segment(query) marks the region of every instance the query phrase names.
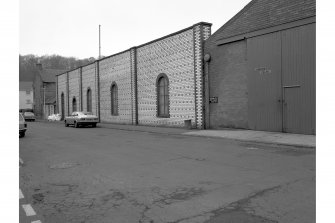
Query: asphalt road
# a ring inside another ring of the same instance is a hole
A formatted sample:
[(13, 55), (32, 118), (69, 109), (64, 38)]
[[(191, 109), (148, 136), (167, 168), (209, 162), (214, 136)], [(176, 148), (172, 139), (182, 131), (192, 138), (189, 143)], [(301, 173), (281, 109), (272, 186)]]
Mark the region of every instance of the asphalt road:
[(207, 222), (211, 223), (226, 222), (277, 222), (302, 223), (315, 222), (315, 151), (310, 149), (263, 146), (211, 138), (196, 137), (174, 134), (159, 134), (136, 131), (128, 131), (104, 128), (67, 128), (60, 124), (36, 122), (28, 124), (27, 136), (20, 138), (20, 157), (24, 163), (20, 168), (20, 188), (24, 196), (24, 203), (31, 205), (37, 215), (26, 217), (20, 200), (20, 223), (27, 222), (33, 219), (51, 223), (154, 223), (171, 222), (188, 223)]

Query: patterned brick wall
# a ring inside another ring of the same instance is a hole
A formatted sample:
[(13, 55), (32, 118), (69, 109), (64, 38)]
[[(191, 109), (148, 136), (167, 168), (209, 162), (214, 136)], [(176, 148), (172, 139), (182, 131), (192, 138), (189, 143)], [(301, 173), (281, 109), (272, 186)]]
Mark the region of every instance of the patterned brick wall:
[(201, 25), (199, 25), (194, 27), (193, 32), (194, 30), (194, 58), (195, 62), (194, 62), (195, 90), (195, 98), (196, 96), (195, 103), (196, 123), (196, 127), (199, 128), (202, 126), (203, 121), (203, 117), (202, 104), (203, 100), (202, 83), (203, 85), (202, 76), (202, 57), (203, 59), (202, 50), (202, 38)]
[[(69, 72), (69, 100), (70, 112), (72, 112), (72, 100), (75, 95), (77, 102), (77, 107), (79, 110), (82, 104), (83, 111), (87, 111), (87, 89), (90, 88), (92, 92), (92, 112), (96, 115), (100, 115), (100, 122), (106, 122), (128, 124), (135, 124), (159, 126), (173, 126), (184, 127), (184, 120), (191, 120), (192, 126), (202, 128), (203, 124), (203, 91), (202, 81), (203, 71), (203, 65), (202, 61), (203, 53), (203, 41), (209, 37), (210, 33), (210, 24), (200, 23), (189, 28), (140, 46), (132, 48), (127, 51), (106, 58), (73, 71)], [(157, 101), (156, 82), (158, 75), (164, 73), (169, 79), (169, 118), (164, 118), (157, 117)], [(117, 85), (118, 89), (118, 115), (111, 115), (111, 86), (114, 81)], [(58, 91), (60, 104), (60, 94), (64, 91), (66, 101), (67, 99), (66, 90), (66, 78), (60, 75)], [(68, 101), (64, 104), (68, 106)]]
[(207, 25), (203, 25), (203, 40), (205, 41), (206, 40), (210, 37), (211, 33), (211, 26)]
[(87, 89), (90, 88), (92, 93), (92, 110), (93, 114), (98, 115), (98, 110), (96, 96), (97, 98), (97, 85), (96, 81), (97, 77), (96, 70), (96, 63), (93, 63), (82, 68), (82, 97), (83, 107), (83, 111), (87, 111)]
[(63, 92), (64, 94), (64, 116), (65, 116), (69, 115), (67, 113), (67, 73), (65, 73), (63, 74), (58, 76), (58, 111), (61, 115), (62, 113), (61, 100), (61, 96)]
[[(132, 124), (132, 98), (131, 67), (131, 62), (130, 51), (126, 51), (126, 52), (104, 59), (99, 62), (100, 86), (100, 113), (102, 122), (106, 122), (126, 124)], [(117, 85), (118, 93), (118, 116), (111, 115), (111, 86), (114, 81)]]
[[(190, 29), (183, 32), (143, 46), (137, 49), (137, 64), (138, 110), (138, 123), (144, 125), (152, 125), (157, 126), (161, 125), (176, 126), (184, 126), (184, 120), (191, 119), (193, 127), (195, 126), (194, 85), (194, 70), (193, 37), (193, 30)], [(156, 102), (157, 98), (156, 93), (156, 83), (157, 75), (164, 73), (169, 77), (169, 98), (170, 104), (169, 106), (170, 118), (160, 118), (156, 117), (157, 113)]]
[(80, 80), (80, 69), (77, 69), (70, 72), (69, 73), (69, 102), (70, 108), (69, 106), (70, 115), (73, 111), (73, 106), (72, 101), (73, 103), (73, 97), (77, 98), (76, 99), (77, 109), (77, 111), (80, 111), (80, 88), (79, 90), (80, 84), (79, 86)]
[(131, 108), (132, 110), (132, 124), (136, 125), (137, 123), (137, 84), (137, 59), (136, 57), (137, 53), (136, 48), (131, 48), (133, 49), (130, 49), (131, 71), (131, 98), (132, 104)]
[(196, 97), (195, 102), (196, 126), (196, 127), (200, 129), (204, 128), (204, 79), (203, 81), (204, 69), (203, 57), (204, 55), (203, 51), (204, 45), (204, 41), (208, 38), (209, 38), (211, 30), (210, 29), (210, 25), (200, 24), (193, 28), (194, 36), (194, 64), (195, 86), (195, 93)]

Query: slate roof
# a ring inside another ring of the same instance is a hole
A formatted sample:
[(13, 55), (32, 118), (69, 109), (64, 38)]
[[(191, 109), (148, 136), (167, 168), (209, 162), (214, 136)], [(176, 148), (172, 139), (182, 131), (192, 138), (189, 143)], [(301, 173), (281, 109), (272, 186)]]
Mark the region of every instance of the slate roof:
[(66, 70), (58, 69), (47, 69), (43, 68), (43, 69), (39, 71), (43, 82), (56, 82), (56, 75), (59, 74), (66, 72)]
[(23, 81), (19, 82), (19, 91), (32, 91), (33, 89), (33, 82), (21, 82)]
[(247, 33), (271, 27), (295, 21), (315, 16), (316, 14), (316, 0), (252, 0), (238, 13), (214, 33), (216, 40), (223, 39)]

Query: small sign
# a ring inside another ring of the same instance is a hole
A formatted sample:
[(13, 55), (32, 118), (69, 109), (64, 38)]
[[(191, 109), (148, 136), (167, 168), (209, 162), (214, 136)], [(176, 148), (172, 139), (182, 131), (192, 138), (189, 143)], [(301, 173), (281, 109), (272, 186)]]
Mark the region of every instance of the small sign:
[(260, 75), (269, 74), (271, 74), (271, 69), (268, 69), (264, 67), (258, 67), (260, 68), (255, 68), (255, 71), (259, 72)]
[(210, 97), (209, 99), (209, 103), (218, 103), (218, 97)]

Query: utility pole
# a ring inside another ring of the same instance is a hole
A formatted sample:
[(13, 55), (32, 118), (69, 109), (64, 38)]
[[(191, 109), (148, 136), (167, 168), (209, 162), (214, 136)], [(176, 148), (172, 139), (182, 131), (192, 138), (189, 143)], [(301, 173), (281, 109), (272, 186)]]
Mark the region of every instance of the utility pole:
[(100, 29), (101, 25), (99, 23), (99, 55), (98, 59), (102, 58), (101, 57), (101, 38), (100, 35), (101, 37), (100, 33)]

